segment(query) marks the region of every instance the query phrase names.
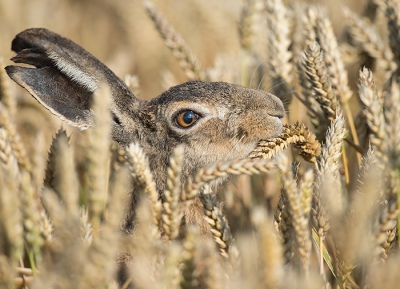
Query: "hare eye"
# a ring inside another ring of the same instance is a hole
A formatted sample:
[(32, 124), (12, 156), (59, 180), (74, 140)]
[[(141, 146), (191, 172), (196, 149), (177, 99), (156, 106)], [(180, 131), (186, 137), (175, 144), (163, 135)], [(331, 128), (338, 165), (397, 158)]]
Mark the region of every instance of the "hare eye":
[(183, 128), (187, 128), (194, 124), (199, 118), (199, 115), (193, 111), (187, 110), (188, 111), (183, 111), (178, 114), (176, 118), (176, 122), (179, 126)]

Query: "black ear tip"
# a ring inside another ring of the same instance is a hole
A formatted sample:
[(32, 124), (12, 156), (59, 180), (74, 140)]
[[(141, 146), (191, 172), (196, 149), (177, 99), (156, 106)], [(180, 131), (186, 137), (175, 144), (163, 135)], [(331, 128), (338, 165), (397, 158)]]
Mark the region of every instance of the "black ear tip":
[(21, 86), (22, 86), (22, 81), (21, 79), (23, 72), (24, 67), (14, 66), (10, 65), (12, 66), (7, 66), (4, 68), (9, 77), (14, 81)]
[(13, 74), (14, 75), (16, 71), (16, 66), (7, 66), (4, 68), (7, 74), (12, 78)]
[(28, 48), (32, 48), (35, 47), (35, 43), (34, 39), (39, 39), (42, 35), (47, 33), (49, 35), (50, 31), (44, 28), (30, 28), (21, 32), (15, 36), (15, 37), (12, 41), (11, 47), (12, 51), (17, 52), (17, 53), (24, 49)]

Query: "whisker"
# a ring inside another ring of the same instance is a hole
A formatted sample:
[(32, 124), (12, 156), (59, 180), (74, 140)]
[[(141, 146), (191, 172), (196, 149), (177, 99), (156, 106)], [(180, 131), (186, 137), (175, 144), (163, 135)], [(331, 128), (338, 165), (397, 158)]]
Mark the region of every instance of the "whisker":
[[(239, 140), (238, 138), (236, 142), (228, 152), (226, 155), (226, 158), (229, 159), (228, 156), (229, 158), (229, 154), (233, 153), (234, 150), (241, 141), (243, 140), (244, 136), (244, 134)], [(232, 141), (234, 137), (235, 138), (238, 136), (234, 136), (232, 139)]]
[(268, 73), (264, 73), (264, 74), (261, 79), (258, 85), (257, 89), (260, 89), (260, 87), (263, 82), (264, 78), (267, 74)]
[(270, 90), (272, 90), (286, 83), (283, 79), (281, 82), (275, 84), (266, 91), (270, 92)]
[(263, 61), (260, 61), (260, 62), (253, 70), (252, 74), (250, 78), (249, 85), (249, 87), (251, 87), (252, 81), (255, 74), (255, 73), (259, 67), (263, 64)]

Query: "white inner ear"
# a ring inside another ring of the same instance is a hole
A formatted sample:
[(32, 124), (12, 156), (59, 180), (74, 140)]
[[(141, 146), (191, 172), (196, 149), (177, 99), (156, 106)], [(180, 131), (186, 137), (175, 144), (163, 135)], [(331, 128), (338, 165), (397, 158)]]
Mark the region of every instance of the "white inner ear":
[(54, 63), (59, 70), (66, 76), (74, 82), (80, 85), (91, 92), (95, 92), (98, 88), (96, 80), (91, 76), (87, 73), (83, 71), (78, 67), (57, 53), (55, 52), (49, 52), (47, 55)]

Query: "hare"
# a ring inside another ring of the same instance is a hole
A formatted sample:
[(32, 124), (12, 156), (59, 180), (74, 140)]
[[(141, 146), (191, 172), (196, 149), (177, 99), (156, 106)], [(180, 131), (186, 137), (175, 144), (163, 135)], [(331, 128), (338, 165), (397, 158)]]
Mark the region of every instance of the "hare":
[[(170, 155), (175, 147), (182, 144), (185, 150), (182, 171), (182, 183), (195, 174), (198, 169), (214, 162), (247, 157), (260, 140), (274, 137), (281, 132), (284, 108), (280, 99), (273, 95), (260, 90), (250, 89), (237, 85), (220, 82), (208, 82), (192, 81), (171, 88), (154, 99), (147, 101), (137, 99), (117, 76), (101, 62), (74, 42), (46, 29), (32, 28), (19, 33), (12, 42), (12, 50), (18, 54), (10, 60), (19, 63), (29, 64), (35, 67), (9, 66), (5, 68), (11, 79), (24, 88), (40, 103), (52, 113), (71, 125), (83, 129), (89, 128), (92, 123), (91, 101), (94, 94), (100, 85), (107, 85), (112, 93), (111, 116), (112, 138), (122, 146), (135, 142), (139, 143), (148, 157), (150, 168), (153, 174), (157, 189), (161, 194), (165, 187), (167, 168)], [(128, 212), (126, 221), (123, 229), (129, 232), (132, 228), (132, 212)], [(196, 217), (195, 209), (187, 218), (189, 222), (201, 222), (201, 213)], [(131, 201), (135, 199), (133, 190)], [(130, 211), (135, 207), (131, 203)]]

